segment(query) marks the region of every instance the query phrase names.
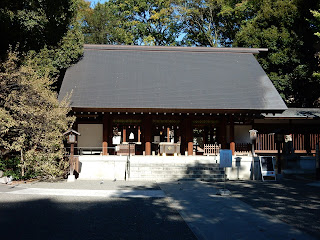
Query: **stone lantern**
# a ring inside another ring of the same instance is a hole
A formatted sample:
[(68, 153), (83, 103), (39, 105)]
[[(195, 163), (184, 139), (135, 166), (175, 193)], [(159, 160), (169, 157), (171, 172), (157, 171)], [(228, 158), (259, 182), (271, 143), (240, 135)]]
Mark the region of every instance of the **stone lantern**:
[(252, 168), (251, 166), (252, 170), (252, 179), (255, 180), (255, 170), (254, 172), (255, 168), (255, 160), (254, 158), (255, 154), (254, 147), (255, 149), (255, 144), (257, 136), (257, 133), (258, 131), (254, 129), (250, 129), (252, 130), (249, 130), (250, 137), (252, 144)]
[(64, 134), (67, 138), (67, 143), (70, 144), (70, 153), (69, 158), (70, 166), (68, 178), (67, 182), (71, 182), (75, 181), (75, 177), (73, 173), (75, 168), (74, 163), (75, 165), (74, 156), (74, 144), (77, 143), (77, 136), (78, 136), (81, 134), (76, 131), (72, 129), (67, 130)]

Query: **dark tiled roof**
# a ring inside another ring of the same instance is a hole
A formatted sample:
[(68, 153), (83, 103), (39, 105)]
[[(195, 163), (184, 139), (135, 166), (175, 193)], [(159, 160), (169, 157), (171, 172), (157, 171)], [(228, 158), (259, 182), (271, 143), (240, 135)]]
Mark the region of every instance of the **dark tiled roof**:
[(59, 99), (63, 98), (67, 93), (72, 91), (71, 107), (98, 108), (173, 109), (216, 109), (278, 111), (285, 110), (286, 106), (264, 71), (256, 60), (253, 54), (266, 49), (218, 48), (155, 47), (92, 45), (85, 45), (84, 55), (83, 59), (67, 70), (60, 90)]
[(320, 108), (288, 108), (288, 109), (283, 112), (284, 113), (269, 114), (268, 115), (264, 114), (265, 118), (286, 118), (297, 119), (316, 118), (320, 118)]

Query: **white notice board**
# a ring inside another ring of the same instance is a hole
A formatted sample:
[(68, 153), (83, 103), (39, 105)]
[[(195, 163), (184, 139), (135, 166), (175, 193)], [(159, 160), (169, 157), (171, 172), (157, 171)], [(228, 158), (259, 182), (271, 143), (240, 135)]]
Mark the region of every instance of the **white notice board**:
[(273, 177), (275, 181), (276, 180), (276, 176), (274, 164), (274, 157), (272, 156), (261, 156), (259, 157), (260, 163), (261, 172), (262, 176), (262, 180), (265, 181), (265, 178), (263, 177)]
[(226, 149), (221, 149), (220, 152), (220, 168), (231, 167), (232, 167), (232, 150)]

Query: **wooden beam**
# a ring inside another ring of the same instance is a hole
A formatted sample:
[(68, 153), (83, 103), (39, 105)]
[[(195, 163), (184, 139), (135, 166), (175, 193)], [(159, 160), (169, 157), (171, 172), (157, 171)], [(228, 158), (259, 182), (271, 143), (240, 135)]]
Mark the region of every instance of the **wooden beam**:
[(151, 155), (151, 151), (152, 133), (152, 119), (150, 115), (147, 115), (143, 120), (143, 131), (145, 142), (145, 154), (147, 155)]
[(126, 142), (126, 126), (123, 126), (122, 137), (123, 141), (122, 139), (122, 142)]

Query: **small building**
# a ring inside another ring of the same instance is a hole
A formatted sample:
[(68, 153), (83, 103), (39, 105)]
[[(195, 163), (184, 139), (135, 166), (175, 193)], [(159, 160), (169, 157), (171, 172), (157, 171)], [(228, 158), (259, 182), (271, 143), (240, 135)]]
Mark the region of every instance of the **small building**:
[(281, 114), (287, 107), (264, 71), (253, 55), (267, 49), (237, 48), (173, 47), (137, 46), (102, 45), (84, 45), (84, 58), (66, 71), (59, 95), (60, 100), (68, 94), (72, 92), (71, 103), (72, 110), (77, 119), (74, 127), (81, 135), (78, 140), (78, 148), (85, 152), (96, 153), (104, 155), (117, 154), (113, 148), (117, 146), (118, 154), (125, 154), (129, 149), (127, 144), (130, 134), (135, 145), (131, 146), (134, 154), (143, 155), (170, 153), (185, 155), (193, 155), (195, 151), (199, 154), (205, 152), (205, 145), (218, 143), (223, 148), (234, 148), (236, 142), (249, 142), (249, 131), (252, 127), (255, 119), (263, 115)]
[(274, 133), (280, 132), (284, 135), (281, 149), (285, 149), (285, 145), (290, 145), (289, 149), (286, 150), (296, 154), (304, 155), (307, 154), (311, 155), (316, 153), (316, 146), (319, 142), (320, 138), (320, 108), (289, 108), (282, 113), (270, 114), (262, 114), (262, 117), (254, 120), (254, 127), (259, 130), (259, 133), (256, 145), (256, 152), (261, 154), (268, 153), (276, 153), (277, 151), (273, 132)]

